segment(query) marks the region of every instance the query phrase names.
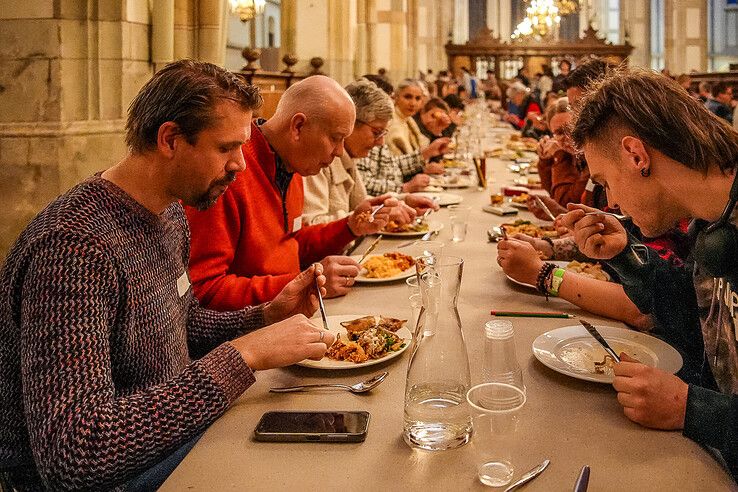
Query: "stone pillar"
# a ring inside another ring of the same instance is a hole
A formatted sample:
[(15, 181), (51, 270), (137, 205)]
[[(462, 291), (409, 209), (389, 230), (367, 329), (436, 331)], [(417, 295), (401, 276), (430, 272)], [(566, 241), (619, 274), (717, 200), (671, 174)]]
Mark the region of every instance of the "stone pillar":
[(487, 0), (487, 25), (489, 29), (493, 31), (495, 36), (499, 36), (501, 40), (509, 39), (512, 32), (516, 26), (512, 26), (511, 13), (511, 0)]
[(705, 0), (665, 0), (665, 67), (674, 75), (688, 72), (692, 70), (703, 71), (707, 70), (707, 5)]
[(315, 54), (326, 59), (326, 71), (343, 85), (354, 79), (354, 65), (353, 61), (356, 53), (357, 0), (328, 0), (328, 47), (326, 52)]
[(453, 40), (454, 44), (463, 44), (467, 42), (469, 38), (469, 19), (468, 0), (454, 0), (454, 19)]
[(0, 29), (3, 41), (0, 45), (0, 135), (0, 210), (0, 258), (4, 258), (9, 247), (29, 220), (51, 200), (94, 172), (108, 167), (125, 155), (123, 132), (126, 109), (132, 97), (152, 74), (149, 56), (150, 13), (147, 0), (91, 0), (87, 2), (72, 0), (28, 0), (4, 3), (0, 15)]
[(620, 22), (621, 40), (627, 41), (635, 47), (629, 58), (629, 64), (632, 66), (638, 66), (650, 68), (651, 64), (651, 47), (650, 4), (650, 0), (621, 0), (621, 13)]

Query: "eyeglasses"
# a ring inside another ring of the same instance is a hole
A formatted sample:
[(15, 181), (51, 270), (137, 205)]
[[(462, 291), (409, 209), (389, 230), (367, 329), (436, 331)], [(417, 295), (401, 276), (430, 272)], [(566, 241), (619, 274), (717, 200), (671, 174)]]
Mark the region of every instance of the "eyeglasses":
[(389, 130), (388, 128), (383, 128), (385, 129), (375, 127), (364, 121), (360, 120), (357, 119), (356, 122), (365, 125), (371, 129), (375, 140), (379, 140), (387, 134)]

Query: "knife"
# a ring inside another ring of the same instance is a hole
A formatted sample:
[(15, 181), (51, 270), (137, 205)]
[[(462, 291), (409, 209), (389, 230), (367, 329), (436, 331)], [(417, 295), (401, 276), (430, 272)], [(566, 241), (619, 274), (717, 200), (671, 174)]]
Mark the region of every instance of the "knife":
[(539, 208), (541, 208), (552, 221), (556, 221), (556, 218), (552, 213), (550, 210), (541, 199), (538, 195), (533, 195), (533, 197), (535, 201)]
[(364, 260), (376, 247), (379, 242), (382, 238), (383, 236), (380, 234), (372, 243), (362, 256), (358, 261), (360, 265)]
[(531, 470), (525, 474), (517, 481), (504, 490), (504, 492), (510, 492), (516, 489), (526, 483), (535, 478), (545, 470), (551, 461), (547, 459), (542, 462), (542, 463)]
[(588, 488), (588, 484), (590, 472), (590, 469), (588, 465), (582, 466), (582, 468), (574, 487), (573, 492), (586, 492)]
[(436, 231), (428, 231), (428, 232), (424, 234), (421, 238), (413, 240), (408, 241), (400, 244), (397, 249), (410, 246), (420, 241), (426, 241), (430, 239), (432, 235), (436, 234), (438, 232)]
[(328, 325), (325, 309), (324, 303), (319, 284), (316, 276), (315, 283), (319, 304), (319, 308), (321, 315), (323, 326), (325, 330), (329, 330)]
[(586, 329), (596, 340), (605, 350), (616, 362), (620, 362), (620, 358), (610, 346), (594, 326), (590, 323), (585, 320), (579, 319), (580, 322)]

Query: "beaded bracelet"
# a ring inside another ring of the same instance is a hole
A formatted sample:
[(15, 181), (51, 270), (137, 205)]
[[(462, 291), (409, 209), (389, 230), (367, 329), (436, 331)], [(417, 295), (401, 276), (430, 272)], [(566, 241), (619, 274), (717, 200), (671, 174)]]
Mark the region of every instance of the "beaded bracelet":
[(537, 278), (536, 287), (539, 292), (545, 295), (548, 301), (548, 290), (546, 284), (549, 274), (556, 268), (556, 264), (545, 262), (538, 274)]

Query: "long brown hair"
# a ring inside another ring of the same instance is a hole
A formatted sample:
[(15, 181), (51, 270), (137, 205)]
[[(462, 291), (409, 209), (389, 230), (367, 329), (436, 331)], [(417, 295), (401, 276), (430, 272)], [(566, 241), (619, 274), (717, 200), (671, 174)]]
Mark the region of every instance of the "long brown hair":
[(717, 166), (724, 172), (735, 168), (738, 157), (738, 133), (724, 121), (709, 111), (673, 80), (650, 70), (622, 67), (588, 86), (582, 99), (574, 110), (572, 125), (572, 138), (576, 146), (581, 149), (588, 141), (605, 139), (618, 134), (617, 129), (622, 128), (632, 132), (647, 145), (689, 168), (706, 172), (711, 165)]

